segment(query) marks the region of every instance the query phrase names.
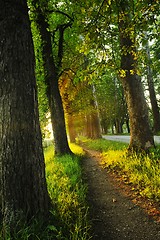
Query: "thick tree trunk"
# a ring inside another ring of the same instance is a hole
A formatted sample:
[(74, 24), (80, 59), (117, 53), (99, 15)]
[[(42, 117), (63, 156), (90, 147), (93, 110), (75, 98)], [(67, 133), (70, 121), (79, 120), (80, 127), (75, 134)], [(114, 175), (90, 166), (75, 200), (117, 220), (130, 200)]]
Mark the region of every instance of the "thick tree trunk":
[(132, 75), (129, 74), (122, 82), (125, 90), (126, 98), (127, 103), (128, 107), (130, 122), (130, 133), (131, 135), (130, 148), (137, 149), (141, 149), (146, 150), (154, 145), (153, 137), (150, 128), (148, 117), (147, 105), (146, 104), (143, 90), (141, 82), (138, 76)]
[(42, 43), (42, 51), (44, 63), (45, 76), (45, 80), (47, 88), (47, 95), (51, 114), (51, 118), (53, 130), (54, 139), (55, 147), (55, 153), (59, 155), (70, 153), (71, 153), (68, 143), (67, 135), (66, 131), (64, 113), (62, 101), (59, 89), (58, 82), (58, 73), (57, 69), (55, 65), (52, 51), (51, 36), (50, 32), (48, 30), (49, 27), (39, 7), (37, 10), (37, 17), (36, 21), (41, 35)]
[(144, 95), (144, 91), (142, 85), (140, 77), (137, 73), (137, 69), (135, 57), (137, 53), (136, 52), (134, 38), (133, 33), (134, 29), (132, 28), (131, 21), (130, 12), (131, 12), (129, 0), (124, 1), (120, 1), (120, 7), (119, 26), (120, 36), (121, 58), (121, 68), (120, 73), (123, 87), (125, 95), (129, 113), (130, 123), (130, 133), (131, 135), (130, 148), (137, 150), (137, 149), (141, 149), (146, 150), (151, 147), (154, 146), (154, 142), (152, 133), (149, 124), (148, 111), (147, 106)]
[(29, 220), (38, 214), (45, 217), (49, 210), (49, 200), (45, 177), (45, 169), (40, 129), (38, 117), (37, 97), (34, 67), (34, 55), (27, 5), (25, 0), (17, 0), (15, 5), (14, 1), (4, 0), (0, 0), (0, 33), (0, 82), (1, 80), (0, 92), (0, 161), (2, 209), (3, 223), (12, 229), (22, 218)]

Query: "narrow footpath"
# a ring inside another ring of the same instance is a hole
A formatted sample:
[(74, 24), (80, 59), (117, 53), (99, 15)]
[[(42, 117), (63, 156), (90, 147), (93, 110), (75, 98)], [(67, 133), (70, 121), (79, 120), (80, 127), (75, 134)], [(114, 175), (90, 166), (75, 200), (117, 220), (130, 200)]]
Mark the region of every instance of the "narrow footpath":
[(108, 173), (106, 169), (103, 169), (100, 163), (100, 158), (97, 152), (85, 149), (87, 156), (83, 161), (83, 171), (84, 179), (88, 186), (88, 202), (90, 209), (90, 215), (92, 223), (93, 229), (92, 235), (94, 240), (160, 240), (160, 224), (155, 219), (150, 216), (140, 207), (135, 203), (132, 200), (129, 196), (124, 193), (121, 187), (116, 180), (112, 178), (112, 175)]

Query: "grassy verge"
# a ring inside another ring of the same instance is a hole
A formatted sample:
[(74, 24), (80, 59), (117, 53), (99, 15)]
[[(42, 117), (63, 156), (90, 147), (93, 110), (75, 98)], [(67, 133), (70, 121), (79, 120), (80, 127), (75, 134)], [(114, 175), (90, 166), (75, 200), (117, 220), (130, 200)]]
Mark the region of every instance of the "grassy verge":
[(98, 151), (103, 152), (110, 150), (122, 150), (126, 149), (128, 145), (127, 143), (115, 142), (103, 139), (102, 138), (100, 139), (93, 140), (82, 137), (78, 139), (80, 143), (82, 143), (87, 147), (94, 150)]
[(90, 238), (89, 233), (90, 229), (90, 225), (88, 219), (88, 208), (86, 204), (86, 185), (84, 185), (82, 181), (81, 164), (82, 157), (84, 153), (81, 147), (72, 144), (70, 147), (75, 154), (74, 156), (67, 155), (60, 157), (55, 157), (53, 154), (53, 146), (49, 146), (49, 147), (45, 149), (46, 175), (48, 189), (51, 199), (53, 206), (51, 210), (51, 216), (48, 223), (44, 227), (44, 224), (34, 219), (29, 226), (25, 224), (21, 226), (19, 231), (15, 231), (11, 237), (9, 232), (5, 232), (5, 238), (4, 235), (4, 229), (1, 230), (0, 235), (0, 239), (7, 240), (15, 239), (20, 240), (89, 240)]
[(55, 239), (78, 240), (89, 240), (89, 229), (90, 227), (88, 221), (88, 209), (86, 205), (86, 186), (82, 183), (82, 179), (80, 163), (82, 156), (83, 152), (81, 148), (77, 146), (72, 144), (71, 148), (73, 152), (80, 155), (71, 156), (67, 155), (60, 157), (54, 157), (53, 152), (52, 145), (45, 151), (46, 167), (48, 190), (52, 200), (53, 204), (53, 208), (52, 213), (54, 217), (58, 222), (58, 224), (49, 226), (49, 229), (52, 230), (55, 235)]
[(140, 195), (144, 196), (157, 202), (160, 202), (160, 146), (157, 146), (157, 148), (152, 150), (148, 155), (140, 154), (136, 154), (128, 155), (127, 150), (127, 144), (110, 141), (102, 139), (96, 140), (83, 139), (83, 143), (87, 147), (102, 152), (102, 163), (103, 167), (113, 171), (113, 170), (122, 175), (128, 184), (132, 183), (134, 187), (138, 190)]

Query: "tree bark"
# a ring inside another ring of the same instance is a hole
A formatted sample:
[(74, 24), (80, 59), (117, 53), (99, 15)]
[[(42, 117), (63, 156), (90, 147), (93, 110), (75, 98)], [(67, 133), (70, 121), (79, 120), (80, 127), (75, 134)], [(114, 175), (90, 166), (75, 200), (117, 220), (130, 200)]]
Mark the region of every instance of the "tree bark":
[(49, 31), (48, 32), (49, 26), (43, 14), (42, 13), (40, 8), (36, 8), (36, 14), (37, 14), (36, 18), (36, 22), (41, 36), (42, 42), (42, 52), (44, 64), (45, 76), (45, 80), (47, 88), (47, 95), (49, 103), (49, 106), (51, 114), (51, 119), (53, 131), (54, 139), (55, 150), (55, 154), (61, 155), (69, 153), (70, 155), (71, 151), (69, 147), (66, 130), (65, 123), (64, 111), (62, 101), (58, 84), (58, 70), (55, 65), (52, 50), (51, 35)]
[(13, 229), (17, 223), (22, 219), (29, 220), (38, 215), (45, 217), (49, 211), (49, 198), (47, 190), (45, 175), (45, 168), (38, 114), (36, 85), (34, 67), (35, 63), (32, 39), (28, 14), (27, 4), (25, 0), (10, 1), (8, 0), (0, 0), (0, 33), (0, 77), (1, 81), (0, 92), (0, 149), (1, 197), (3, 221), (4, 225)]
[(138, 150), (142, 149), (146, 151), (149, 148), (154, 146), (154, 142), (152, 133), (150, 127), (149, 122), (147, 105), (145, 100), (143, 87), (141, 81), (140, 77), (137, 73), (137, 66), (136, 59), (137, 53), (136, 55), (135, 40), (133, 34), (134, 30), (132, 24), (130, 13), (132, 12), (130, 8), (130, 4), (128, 0), (120, 1), (119, 29), (120, 42), (121, 52), (121, 66), (120, 75), (127, 103), (130, 121), (130, 135), (131, 133), (130, 147), (131, 149)]

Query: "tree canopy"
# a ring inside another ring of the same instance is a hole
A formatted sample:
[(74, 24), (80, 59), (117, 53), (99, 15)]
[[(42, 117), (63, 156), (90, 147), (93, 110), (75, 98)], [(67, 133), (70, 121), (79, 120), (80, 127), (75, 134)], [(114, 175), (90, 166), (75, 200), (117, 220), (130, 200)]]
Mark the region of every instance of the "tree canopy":
[[(145, 0), (141, 1), (118, 1), (114, 0), (104, 1), (83, 1), (79, 2), (71, 1), (38, 1), (37, 3), (43, 10), (45, 20), (48, 25), (48, 32), (50, 33), (52, 44), (52, 52), (57, 73), (64, 108), (66, 113), (74, 114), (75, 118), (81, 115), (86, 119), (85, 111), (91, 107), (89, 98), (93, 97), (91, 92), (88, 93), (90, 86), (94, 86), (96, 99), (98, 106), (97, 110), (100, 120), (102, 131), (123, 132), (138, 128), (130, 126), (131, 117), (129, 113), (130, 107), (127, 103), (127, 97), (126, 88), (121, 80), (125, 77), (128, 68), (132, 79), (135, 73), (142, 83), (142, 87), (140, 95), (149, 104), (149, 102), (156, 107), (156, 109), (152, 106), (150, 119), (147, 112), (150, 105), (146, 106), (146, 116), (148, 128), (153, 128), (155, 132), (158, 132), (159, 120), (159, 100), (158, 96), (159, 90), (159, 85), (157, 80), (159, 75), (159, 53), (158, 36), (159, 18), (158, 1), (149, 1)], [(40, 41), (35, 29), (33, 18), (32, 30), (34, 39), (37, 64), (37, 76), (39, 88), (40, 107), (45, 117), (47, 109), (45, 101), (44, 94), (45, 85), (42, 79), (44, 70), (41, 61), (43, 55)], [(149, 101), (148, 93), (151, 85), (147, 84), (148, 75), (147, 70), (149, 66), (152, 72), (152, 93)], [(127, 54), (133, 61), (127, 67), (125, 64)], [(147, 55), (146, 50), (147, 43), (149, 46), (150, 56)], [(29, 6), (33, 6), (31, 1), (29, 1)], [(126, 39), (127, 43), (122, 43)], [(138, 93), (135, 93), (136, 98)], [(144, 132), (141, 131), (144, 137)], [(30, 8), (32, 13), (32, 7)], [(66, 119), (67, 124), (67, 114)]]

